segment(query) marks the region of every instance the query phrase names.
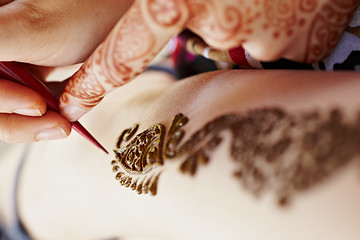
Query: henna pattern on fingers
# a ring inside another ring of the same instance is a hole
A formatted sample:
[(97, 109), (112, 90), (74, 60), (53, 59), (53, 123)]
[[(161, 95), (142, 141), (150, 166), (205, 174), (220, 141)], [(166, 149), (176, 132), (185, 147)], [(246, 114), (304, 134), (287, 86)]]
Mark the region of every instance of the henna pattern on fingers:
[[(89, 109), (97, 105), (104, 97), (106, 92), (103, 86), (96, 77), (98, 73), (97, 72), (102, 70), (93, 66), (96, 64), (84, 64), (72, 77), (72, 78), (68, 83), (61, 97), (61, 101), (66, 104), (70, 102), (71, 99), (77, 98), (82, 100), (82, 106)], [(98, 62), (97, 55), (92, 55), (88, 60), (89, 63), (94, 62)]]
[(184, 1), (180, 0), (145, 0), (143, 1), (137, 0), (125, 15), (114, 28), (107, 38), (96, 50), (69, 82), (62, 96), (61, 101), (63, 104), (69, 103), (81, 105), (84, 108), (89, 109), (98, 104), (107, 93), (135, 78), (139, 74), (149, 65), (151, 61), (160, 51), (171, 37), (182, 30), (187, 19), (187, 8)]
[[(282, 205), (287, 204), (293, 195), (300, 191), (304, 191), (324, 181), (333, 174), (349, 164), (353, 160), (360, 160), (360, 151), (358, 147), (360, 143), (360, 112), (357, 119), (351, 123), (345, 123), (342, 118), (342, 112), (338, 109), (323, 112), (313, 111), (291, 114), (277, 107), (252, 110), (244, 114), (225, 114), (211, 121), (194, 133), (184, 142), (185, 134), (183, 128), (189, 120), (182, 114), (176, 114), (166, 134), (164, 125), (157, 124), (137, 135), (131, 140), (137, 130), (137, 126), (125, 130), (121, 135), (115, 149), (116, 160), (112, 161), (113, 170), (116, 174), (116, 178), (123, 186), (131, 188), (139, 193), (149, 193), (156, 194), (157, 184), (160, 174), (169, 161), (178, 163), (180, 171), (191, 176), (195, 175), (201, 165), (207, 165), (212, 159), (212, 154), (221, 143), (226, 133), (231, 133), (229, 151), (234, 168), (234, 178), (240, 182), (241, 186), (256, 196), (260, 196), (263, 192), (272, 192), (277, 197), (278, 203)], [(122, 141), (129, 142), (125, 147), (121, 147)]]
[(150, 30), (147, 23), (145, 21), (142, 13), (140, 9), (139, 3), (135, 3), (135, 4), (129, 11), (129, 12), (121, 23), (117, 27), (108, 40), (104, 42), (104, 51), (101, 55), (101, 67), (107, 72), (104, 72), (106, 79), (105, 83), (109, 84), (114, 88), (122, 85), (134, 78), (137, 70), (135, 70), (136, 66), (132, 66), (134, 61), (143, 59), (139, 65), (148, 63), (146, 60), (149, 56), (155, 45), (155, 39), (154, 35)]
[[(204, 0), (138, 0), (115, 27), (108, 37), (95, 51), (80, 70), (72, 77), (61, 98), (61, 103), (68, 103), (77, 104), (88, 110), (98, 104), (107, 93), (133, 79), (145, 69), (170, 38), (181, 31), (186, 27), (204, 39), (209, 45), (221, 48), (229, 48), (236, 47), (248, 41), (253, 41), (269, 48), (258, 52), (259, 56), (277, 58), (289, 56), (297, 59), (291, 59), (308, 63), (317, 61), (327, 56), (337, 43), (345, 27), (359, 3), (359, 0), (258, 0), (252, 1), (238, 0), (226, 1)], [(294, 48), (294, 42), (299, 40), (299, 46)], [(275, 44), (268, 46), (270, 36), (270, 42)]]

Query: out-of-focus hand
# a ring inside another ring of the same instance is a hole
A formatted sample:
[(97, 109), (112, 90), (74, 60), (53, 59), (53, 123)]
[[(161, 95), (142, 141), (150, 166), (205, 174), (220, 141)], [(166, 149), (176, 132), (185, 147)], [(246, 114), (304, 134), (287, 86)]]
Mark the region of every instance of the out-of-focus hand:
[(5, 79), (0, 79), (0, 140), (10, 143), (32, 142), (42, 140), (51, 140), (64, 138), (70, 134), (71, 130), (71, 124), (66, 119), (56, 112), (46, 111), (47, 106), (46, 103), (40, 94), (31, 89), (24, 86)]
[(212, 47), (223, 49), (228, 49), (241, 45), (254, 57), (262, 61), (275, 60), (282, 57), (301, 62), (315, 62), (327, 56), (336, 44), (360, 1), (356, 0), (226, 0), (222, 1), (212, 0), (137, 0), (115, 27), (107, 38), (95, 51), (69, 82), (60, 100), (60, 106), (63, 115), (71, 121), (77, 120), (84, 114), (100, 102), (107, 93), (131, 80), (145, 69), (154, 57), (164, 46), (170, 38), (184, 29), (188, 28), (200, 36)]
[(14, 61), (25, 62), (39, 65), (50, 66), (70, 65), (76, 63), (83, 62), (104, 39), (124, 13), (132, 4), (133, 0), (74, 0), (70, 1), (56, 0), (0, 0), (0, 61)]

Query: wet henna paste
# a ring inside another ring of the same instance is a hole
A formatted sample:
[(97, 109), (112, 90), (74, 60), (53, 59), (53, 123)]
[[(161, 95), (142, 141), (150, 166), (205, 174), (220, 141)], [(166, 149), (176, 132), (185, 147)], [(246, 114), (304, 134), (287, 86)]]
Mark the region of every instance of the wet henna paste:
[[(291, 196), (297, 192), (305, 190), (323, 181), (331, 175), (345, 166), (360, 154), (360, 113), (357, 120), (352, 123), (345, 123), (342, 118), (342, 113), (338, 108), (322, 114), (318, 111), (291, 114), (279, 108), (264, 108), (256, 110), (252, 110), (244, 114), (229, 114), (223, 115), (211, 121), (189, 137), (184, 143), (181, 143), (186, 133), (181, 129), (189, 120), (182, 114), (176, 114), (166, 134), (165, 125), (157, 124), (132, 138), (136, 133), (138, 126), (125, 130), (120, 136), (115, 149), (116, 159), (112, 163), (116, 178), (123, 186), (130, 187), (140, 194), (149, 192), (155, 196), (157, 182), (163, 166), (168, 161), (178, 161), (181, 157), (180, 172), (194, 176), (201, 165), (209, 163), (213, 151), (218, 147), (222, 140), (222, 133), (228, 130), (231, 134), (230, 155), (235, 164), (234, 175), (245, 189), (257, 196), (266, 191), (273, 192), (277, 197), (279, 204), (286, 204)], [(121, 143), (130, 141), (125, 147), (121, 147)]]

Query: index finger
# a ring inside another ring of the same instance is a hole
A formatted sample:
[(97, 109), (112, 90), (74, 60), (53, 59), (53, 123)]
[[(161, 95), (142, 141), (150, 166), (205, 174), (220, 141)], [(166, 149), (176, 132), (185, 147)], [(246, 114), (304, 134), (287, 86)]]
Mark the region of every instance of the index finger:
[(128, 82), (142, 72), (172, 36), (180, 32), (184, 27), (185, 23), (189, 16), (188, 9), (184, 0), (173, 0), (169, 1), (151, 0), (137, 0), (131, 8), (117, 24), (105, 41), (99, 46), (79, 70), (72, 77), (68, 83), (60, 99), (60, 107), (62, 115), (66, 117), (69, 121), (75, 121), (99, 103), (106, 94)]

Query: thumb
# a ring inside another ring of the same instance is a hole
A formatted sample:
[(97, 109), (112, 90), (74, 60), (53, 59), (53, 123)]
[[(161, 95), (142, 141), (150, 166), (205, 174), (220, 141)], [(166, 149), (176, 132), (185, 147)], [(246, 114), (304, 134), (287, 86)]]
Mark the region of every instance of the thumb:
[[(167, 7), (161, 8), (156, 12), (150, 12), (153, 7), (145, 5), (154, 3), (151, 1), (147, 1), (137, 0), (120, 21), (117, 24), (109, 35), (105, 40), (93, 53), (80, 69), (72, 76), (65, 89), (60, 99), (59, 107), (62, 115), (70, 121), (75, 121), (98, 104), (103, 99), (106, 94), (128, 82), (143, 71), (157, 54), (165, 45), (171, 37), (183, 30), (184, 26), (189, 15), (187, 5), (182, 1), (172, 1), (173, 10), (169, 16), (161, 16), (168, 14)], [(160, 1), (155, 4), (168, 4)]]

